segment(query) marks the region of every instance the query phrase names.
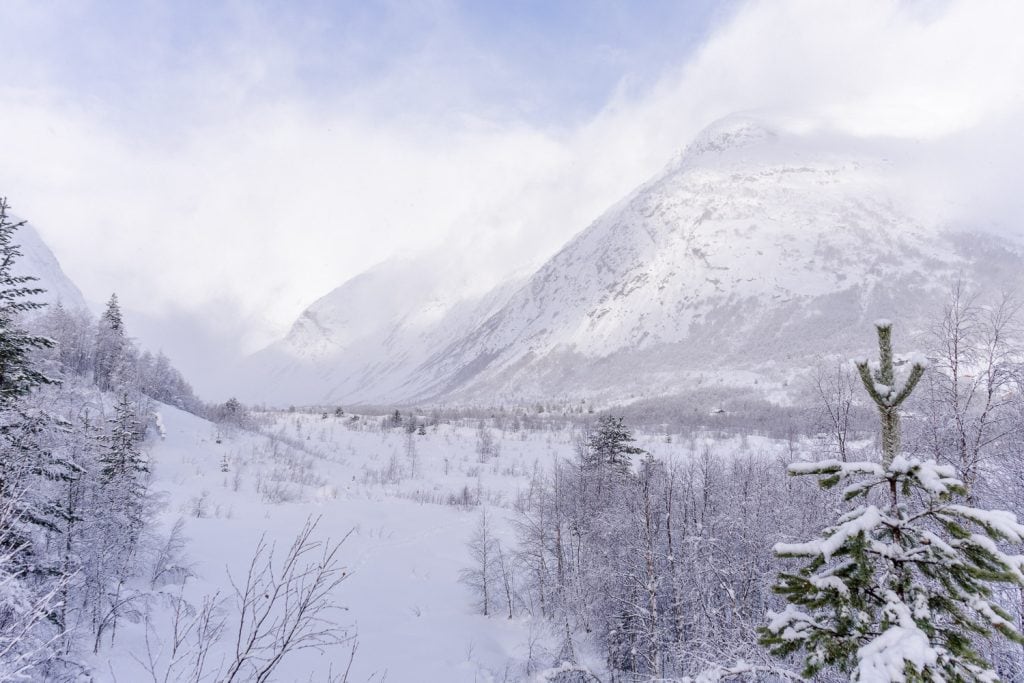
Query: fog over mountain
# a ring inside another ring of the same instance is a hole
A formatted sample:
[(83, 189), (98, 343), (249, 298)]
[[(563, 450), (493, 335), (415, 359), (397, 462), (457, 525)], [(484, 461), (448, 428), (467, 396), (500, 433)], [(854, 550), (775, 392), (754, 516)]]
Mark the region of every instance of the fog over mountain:
[(245, 369), (251, 399), (307, 402), (530, 401), (549, 396), (617, 401), (675, 393), (704, 382), (777, 387), (824, 350), (842, 354), (864, 346), (871, 319), (898, 318), (911, 330), (921, 330), (959, 276), (983, 289), (1005, 289), (1020, 283), (1023, 263), (1018, 243), (985, 221), (968, 221), (970, 206), (950, 197), (925, 197), (918, 186), (921, 165), (935, 150), (926, 143), (852, 136), (806, 126), (792, 119), (741, 114), (725, 118), (703, 131), (664, 171), (618, 202), (527, 279), (512, 278), (484, 296), (459, 291), (458, 263), (440, 268), (428, 258), (389, 261), (343, 284), (304, 312), (286, 338), (248, 360)]
[(936, 193), (976, 196), (964, 220), (977, 223), (993, 214), (1013, 224), (1023, 208), (1015, 183), (1023, 157), (1024, 59), (1014, 28), (1024, 23), (1024, 5), (993, 1), (817, 3), (800, 0), (656, 3), (627, 8), (605, 3), (580, 13), (568, 6), (458, 3), (384, 5), (371, 10), (344, 3), (311, 13), (303, 3), (264, 5), (213, 2), (196, 15), (189, 6), (167, 2), (157, 21), (147, 12), (56, 11), (17, 1), (5, 15), (9, 38), (0, 105), (5, 157), (0, 182), (18, 214), (30, 217), (94, 305), (118, 290), (126, 309), (147, 319), (135, 329), (180, 361), (206, 393), (226, 398), (235, 388), (217, 369), (284, 336), (303, 310), (329, 291), (401, 251), (452, 250), (476, 274), (541, 264), (602, 211), (652, 176), (705, 126), (736, 111), (786, 111), (795, 119), (854, 135), (919, 141), (934, 152), (919, 170)]

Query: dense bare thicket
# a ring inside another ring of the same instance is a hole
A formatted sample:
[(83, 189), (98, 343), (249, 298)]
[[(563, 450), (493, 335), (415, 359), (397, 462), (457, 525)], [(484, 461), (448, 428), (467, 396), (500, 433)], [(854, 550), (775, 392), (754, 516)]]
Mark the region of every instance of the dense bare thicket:
[(601, 646), (608, 668), (617, 679), (643, 679), (696, 674), (715, 662), (769, 660), (756, 644), (756, 629), (773, 600), (769, 578), (773, 569), (772, 542), (789, 540), (816, 527), (830, 499), (812, 487), (785, 477), (785, 463), (755, 454), (730, 458), (705, 449), (662, 461), (644, 456), (631, 473), (608, 465), (588, 466), (585, 460), (559, 463), (549, 477), (535, 483), (527, 507), (518, 520), (520, 608), (536, 616), (568, 621), (576, 631), (588, 634)]
[(1020, 447), (1020, 398), (1023, 381), (1020, 306), (1007, 294), (986, 302), (978, 296), (970, 294), (962, 283), (957, 283), (940, 318), (922, 341), (935, 371), (926, 377), (920, 399), (912, 407), (915, 419), (909, 422), (909, 446), (918, 452), (955, 467), (960, 478), (968, 485), (972, 499), (983, 500), (1002, 487), (1004, 468), (1021, 458), (1012, 456)]

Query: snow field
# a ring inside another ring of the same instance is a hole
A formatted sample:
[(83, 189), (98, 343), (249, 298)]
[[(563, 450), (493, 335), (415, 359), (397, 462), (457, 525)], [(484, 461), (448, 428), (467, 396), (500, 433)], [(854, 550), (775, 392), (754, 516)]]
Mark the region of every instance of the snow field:
[[(254, 548), (262, 534), (282, 552), (309, 517), (321, 517), (317, 535), (338, 540), (350, 532), (341, 553), (350, 577), (339, 586), (337, 621), (353, 626), (359, 642), (349, 681), (478, 681), (514, 679), (505, 669), (522, 657), (531, 629), (527, 619), (487, 618), (474, 613), (470, 592), (457, 579), (470, 560), (465, 545), (477, 520), (476, 508), (446, 503), (466, 492), (490, 503), (500, 538), (511, 546), (514, 539), (506, 517), (518, 491), (524, 488), (533, 467), (572, 452), (568, 434), (529, 436), (526, 441), (501, 440), (502, 454), (488, 463), (477, 462), (475, 429), (440, 426), (414, 438), (415, 457), (407, 452), (408, 435), (401, 429), (380, 432), (352, 430), (344, 418), (280, 414), (267, 429), (271, 437), (241, 431), (227, 432), (189, 414), (162, 405), (160, 412), (166, 438), (149, 442), (154, 471), (153, 491), (163, 500), (162, 524), (169, 529), (179, 517), (186, 520), (187, 556), (197, 577), (186, 584), (185, 596), (198, 604), (203, 595), (232, 593), (228, 577), (243, 578)], [(325, 680), (329, 671), (344, 671), (349, 656), (345, 647), (329, 653), (300, 651), (284, 661), (275, 680)], [(109, 663), (96, 666), (119, 680), (146, 680), (150, 676), (133, 656), (144, 658), (145, 638), (141, 625), (131, 626), (119, 637)], [(225, 455), (229, 472), (220, 470)]]
[[(489, 427), (498, 455), (480, 461), (477, 423), (429, 426), (425, 435), (378, 427), (382, 418), (284, 413), (265, 414), (259, 433), (219, 427), (169, 406), (159, 407), (164, 437), (155, 434), (147, 443), (154, 470), (153, 492), (161, 502), (160, 524), (167, 530), (183, 518), (187, 559), (196, 577), (187, 581), (182, 594), (197, 606), (205, 595), (233, 596), (229, 575), (243, 581), (253, 552), (262, 535), (282, 554), (308, 518), (320, 518), (317, 539), (346, 539), (340, 553), (349, 577), (337, 588), (337, 622), (351, 626), (359, 642), (349, 681), (521, 681), (530, 652), (541, 667), (550, 666), (561, 634), (551, 624), (519, 615), (510, 620), (497, 613), (487, 618), (475, 612), (472, 593), (459, 580), (459, 572), (471, 564), (467, 543), (479, 519), (478, 500), (491, 510), (495, 535), (508, 550), (516, 547), (512, 523), (518, 498), (527, 494), (534, 471), (544, 472), (556, 459), (574, 457), (573, 430), (503, 432)], [(96, 668), (118, 681), (151, 680), (145, 666), (146, 638), (142, 624), (130, 624), (119, 636), (112, 651), (100, 653)], [(350, 652), (344, 646), (326, 653), (304, 650), (284, 659), (275, 681), (323, 681), (345, 670)], [(658, 457), (695, 450), (706, 444), (735, 451), (772, 449), (772, 442), (755, 436), (725, 441), (666, 439), (664, 434), (637, 434), (637, 444)], [(166, 649), (172, 622), (168, 608), (155, 608), (149, 647)], [(227, 636), (211, 658), (224, 657), (234, 642)], [(172, 584), (163, 590), (176, 594), (178, 587)]]

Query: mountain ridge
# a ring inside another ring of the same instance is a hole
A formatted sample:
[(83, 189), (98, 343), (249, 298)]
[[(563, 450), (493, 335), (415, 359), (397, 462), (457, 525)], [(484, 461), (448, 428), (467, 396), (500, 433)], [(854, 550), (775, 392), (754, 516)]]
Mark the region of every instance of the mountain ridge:
[[(417, 363), (376, 374), (387, 388), (372, 397), (374, 402), (485, 401), (531, 401), (547, 397), (596, 397), (609, 402), (682, 390), (706, 375), (750, 385), (762, 380), (782, 382), (811, 354), (853, 352), (856, 344), (870, 343), (870, 321), (881, 316), (902, 320), (909, 332), (919, 332), (955, 278), (965, 276), (980, 287), (1001, 285), (990, 275), (997, 270), (1019, 283), (1024, 263), (1019, 246), (999, 237), (969, 232), (964, 227), (921, 216), (899, 193), (899, 158), (910, 146), (888, 145), (797, 126), (776, 125), (743, 115), (724, 118), (701, 133), (655, 177), (638, 187), (570, 241), (523, 284), (501, 290), (505, 302), (486, 315), (469, 316), (460, 334), (431, 337), (431, 344), (450, 339)], [(308, 399), (360, 399), (359, 392), (332, 393), (319, 384)], [(975, 254), (984, 248), (1000, 256), (981, 264)], [(331, 361), (343, 366), (357, 360), (340, 354)]]
[(13, 236), (13, 243), (18, 246), (22, 254), (13, 264), (12, 271), (18, 276), (30, 276), (38, 278), (37, 285), (46, 291), (36, 297), (37, 301), (51, 305), (60, 304), (68, 308), (88, 310), (88, 306), (82, 293), (78, 287), (64, 272), (56, 256), (47, 245), (33, 225), (11, 215), (10, 220), (15, 224), (22, 223)]

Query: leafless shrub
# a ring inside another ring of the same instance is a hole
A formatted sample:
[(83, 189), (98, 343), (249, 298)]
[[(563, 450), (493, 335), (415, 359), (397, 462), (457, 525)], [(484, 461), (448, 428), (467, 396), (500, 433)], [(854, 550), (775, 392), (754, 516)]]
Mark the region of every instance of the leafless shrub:
[(184, 520), (179, 518), (175, 523), (163, 544), (157, 548), (152, 560), (150, 576), (150, 587), (154, 590), (162, 586), (174, 583), (182, 584), (192, 573), (191, 568), (184, 563), (183, 558), (187, 540), (184, 535)]
[[(184, 585), (178, 593), (164, 596), (170, 601), (170, 629), (158, 629), (148, 614), (145, 623), (145, 659), (133, 655), (134, 660), (142, 665), (154, 683), (186, 682), (195, 683), (213, 679), (219, 672), (215, 669), (208, 669), (209, 655), (216, 644), (220, 641), (225, 629), (224, 602), (219, 593), (204, 597), (201, 605), (196, 609), (183, 596)], [(159, 635), (170, 631), (169, 641)]]
[(306, 649), (323, 650), (352, 641), (348, 628), (335, 621), (336, 613), (344, 609), (336, 603), (333, 592), (349, 575), (340, 562), (339, 552), (348, 534), (338, 542), (312, 540), (319, 522), (317, 518), (308, 520), (293, 542), (281, 562), (275, 564), (274, 545), (261, 538), (253, 555), (244, 583), (231, 579), (238, 611), (233, 659), (228, 667), (222, 683), (245, 680), (266, 683), (285, 656), (293, 652)]
[[(262, 537), (254, 550), (244, 581), (237, 581), (228, 573), (235, 598), (222, 598), (219, 593), (205, 597), (197, 608), (184, 599), (184, 585), (175, 595), (162, 594), (169, 602), (169, 626), (159, 627), (148, 613), (145, 620), (145, 654), (134, 657), (155, 683), (215, 681), (219, 683), (248, 682), (267, 683), (288, 654), (307, 649), (323, 651), (336, 646), (349, 645), (348, 663), (343, 673), (328, 673), (328, 680), (340, 683), (346, 681), (356, 649), (355, 637), (350, 628), (337, 622), (337, 613), (343, 611), (334, 594), (339, 584), (349, 576), (341, 562), (340, 550), (348, 534), (338, 542), (313, 540), (320, 520), (310, 518), (303, 526), (279, 562), (275, 556), (275, 545)], [(212, 654), (217, 651), (227, 638), (229, 651), (214, 664)]]

